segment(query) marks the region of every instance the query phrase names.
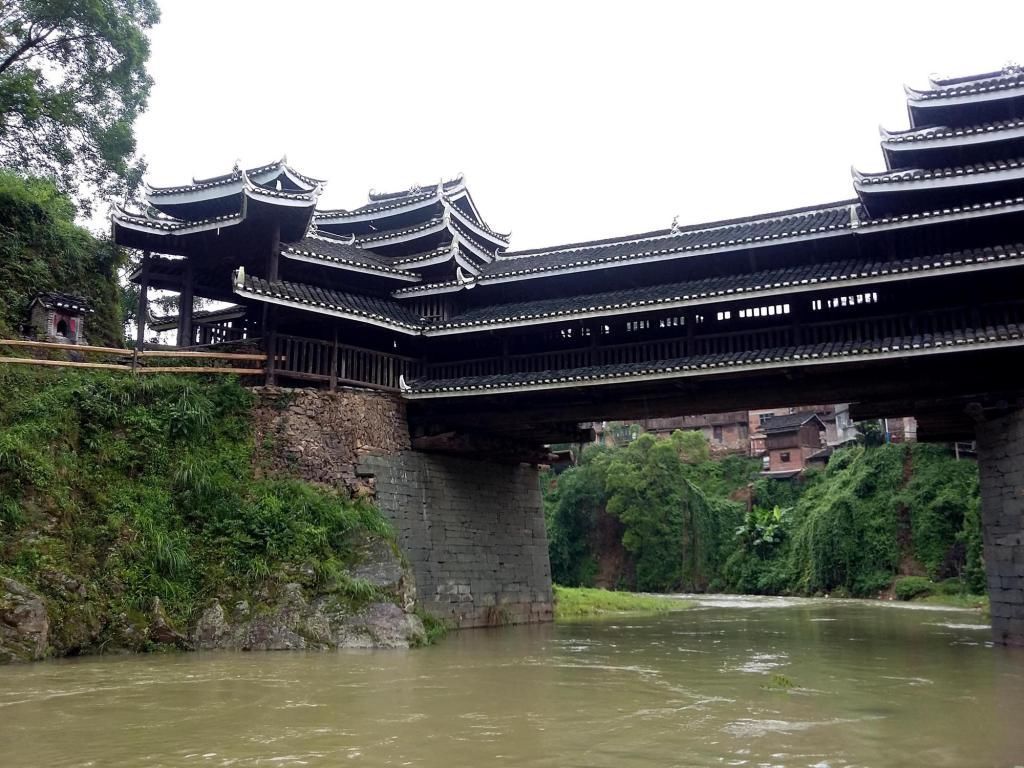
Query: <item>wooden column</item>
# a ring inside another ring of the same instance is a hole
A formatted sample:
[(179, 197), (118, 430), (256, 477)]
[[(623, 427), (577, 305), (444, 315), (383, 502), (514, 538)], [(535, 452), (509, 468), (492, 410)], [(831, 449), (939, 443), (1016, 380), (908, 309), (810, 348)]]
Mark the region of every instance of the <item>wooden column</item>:
[(336, 391), (337, 387), (338, 345), (338, 333), (337, 324), (334, 324), (333, 343), (330, 356), (330, 369), (329, 388), (331, 392)]
[(185, 258), (182, 288), (179, 299), (179, 313), (177, 345), (180, 347), (193, 345), (193, 314), (194, 292), (194, 273), (193, 264), (191, 258)]
[[(275, 381), (277, 335), (276, 331), (277, 321), (277, 308), (273, 305), (265, 304), (263, 317), (264, 323), (263, 331), (267, 356), (266, 373), (266, 386), (275, 386)], [(279, 280), (280, 230), (280, 224), (276, 221), (271, 228), (269, 249), (267, 254), (266, 279), (272, 283)]]
[(150, 252), (145, 251), (142, 257), (139, 282), (140, 286), (139, 291), (137, 309), (137, 319), (136, 350), (143, 350), (145, 336), (146, 318), (148, 314), (148, 297), (150, 262)]

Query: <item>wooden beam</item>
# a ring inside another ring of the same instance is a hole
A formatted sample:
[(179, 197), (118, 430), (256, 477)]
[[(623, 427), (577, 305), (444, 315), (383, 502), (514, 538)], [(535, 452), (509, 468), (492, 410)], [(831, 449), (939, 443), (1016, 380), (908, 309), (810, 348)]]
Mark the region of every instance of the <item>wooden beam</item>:
[(137, 373), (141, 374), (156, 373), (202, 373), (225, 374), (250, 375), (264, 375), (264, 368), (207, 367), (195, 366), (158, 366), (154, 367), (141, 367), (137, 369)]
[(133, 350), (127, 349), (53, 342), (43, 342), (19, 339), (0, 339), (0, 346), (22, 347), (55, 350), (70, 350), (100, 354), (109, 354), (121, 356), (129, 356), (133, 354)]
[(52, 367), (74, 367), (94, 369), (117, 370), (129, 373), (133, 372), (129, 364), (99, 363), (95, 363), (68, 361), (42, 360), (31, 358), (22, 358), (4, 357), (0, 356), (0, 364), (21, 365), (34, 365)]

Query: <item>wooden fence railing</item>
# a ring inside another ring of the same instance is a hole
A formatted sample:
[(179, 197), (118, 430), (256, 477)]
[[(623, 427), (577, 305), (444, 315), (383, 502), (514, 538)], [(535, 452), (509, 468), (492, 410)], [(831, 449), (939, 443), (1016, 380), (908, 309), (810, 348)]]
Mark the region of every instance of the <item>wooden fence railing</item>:
[[(0, 356), (0, 365), (24, 365), (85, 368), (123, 371), (138, 374), (169, 373), (203, 373), (247, 375), (264, 375), (267, 356), (262, 353), (238, 353), (211, 351), (196, 351), (173, 349), (141, 350), (16, 339), (0, 339), (0, 347), (20, 348), (45, 352), (58, 351), (74, 352), (82, 356), (97, 356), (108, 358), (103, 362), (91, 362), (83, 360), (56, 360), (45, 358)], [(218, 365), (148, 365), (148, 361), (162, 358), (192, 362), (217, 361)], [(233, 365), (230, 363), (260, 363), (257, 367), (242, 365)]]
[(415, 358), (373, 350), (336, 342), (279, 334), (276, 338), (276, 353), (275, 372), (284, 378), (327, 383), (332, 388), (338, 385), (352, 386), (398, 392), (400, 377), (410, 380), (422, 374), (422, 362)]

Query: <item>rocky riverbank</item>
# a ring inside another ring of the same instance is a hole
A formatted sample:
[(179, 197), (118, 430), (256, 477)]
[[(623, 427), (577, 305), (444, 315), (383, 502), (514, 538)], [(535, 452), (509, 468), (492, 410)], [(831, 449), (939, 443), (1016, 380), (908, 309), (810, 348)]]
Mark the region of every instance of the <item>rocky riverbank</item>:
[(232, 380), (201, 381), (167, 375), (138, 380), (104, 374), (0, 370), (0, 470), (0, 663), (72, 655), (188, 649), (278, 650), (359, 647), (405, 647), (426, 642), (423, 624), (414, 611), (415, 579), (398, 552), (394, 532), (364, 489), (325, 477), (311, 482), (277, 450), (278, 430), (257, 428), (273, 416), (255, 414), (252, 394)]
[[(301, 581), (268, 582), (264, 587), (248, 594), (226, 592), (193, 609), (193, 621), (183, 622), (170, 618), (160, 598), (154, 597), (149, 611), (90, 615), (89, 590), (68, 575), (48, 573), (49, 588), (30, 587), (16, 579), (0, 578), (0, 664), (43, 659), (50, 656), (178, 650), (264, 650), (328, 650), (342, 648), (406, 648), (427, 642), (422, 619), (414, 611), (415, 589), (410, 572), (386, 541), (366, 548), (365, 560), (336, 582), (314, 587)], [(358, 584), (364, 596), (353, 595), (352, 584)]]

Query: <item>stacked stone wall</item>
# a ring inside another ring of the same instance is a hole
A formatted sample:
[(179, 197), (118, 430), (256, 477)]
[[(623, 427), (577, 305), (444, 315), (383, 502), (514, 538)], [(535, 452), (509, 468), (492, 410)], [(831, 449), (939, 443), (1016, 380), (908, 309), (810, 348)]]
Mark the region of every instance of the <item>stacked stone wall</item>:
[(404, 404), (400, 398), (383, 393), (345, 389), (334, 392), (312, 389), (292, 389), (276, 387), (253, 388), (256, 399), (254, 415), (257, 460), (260, 466), (274, 472), (289, 474), (310, 482), (330, 485), (354, 494), (373, 494), (372, 478), (359, 478), (355, 468), (365, 453), (396, 453), (411, 448)]
[(990, 601), (993, 638), (997, 643), (1024, 647), (1024, 411), (1017, 412), (981, 423), (977, 427), (978, 455), (981, 496), (984, 554)]
[(552, 620), (552, 590), (545, 525), (537, 469), (524, 465), (506, 465), (434, 454), (406, 452), (389, 456), (365, 456), (359, 471), (375, 476), (378, 504), (399, 530), (399, 544), (413, 564), (420, 606), (462, 628)]
[(547, 621), (552, 618), (552, 592), (545, 525), (537, 469), (524, 465), (504, 464), (412, 451), (404, 403), (398, 396), (359, 390), (325, 391), (321, 390), (255, 387), (254, 417), (259, 467), (331, 486), (355, 495), (371, 495), (395, 528), (400, 546), (412, 567), (420, 607), (461, 627)]

